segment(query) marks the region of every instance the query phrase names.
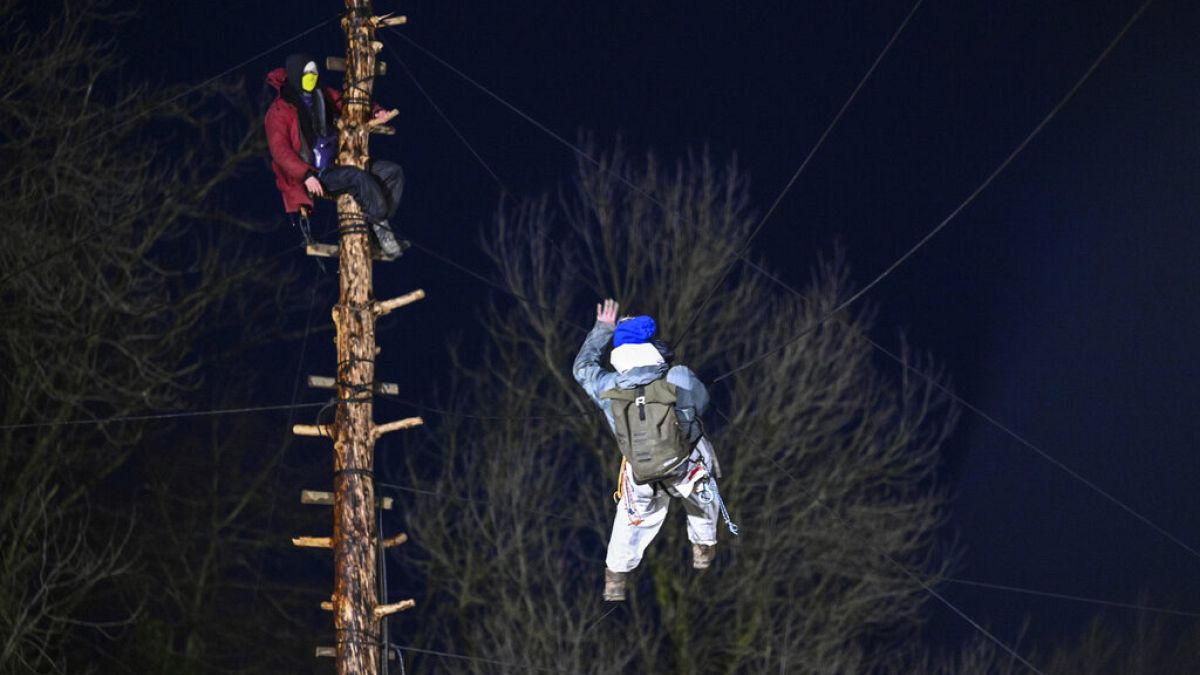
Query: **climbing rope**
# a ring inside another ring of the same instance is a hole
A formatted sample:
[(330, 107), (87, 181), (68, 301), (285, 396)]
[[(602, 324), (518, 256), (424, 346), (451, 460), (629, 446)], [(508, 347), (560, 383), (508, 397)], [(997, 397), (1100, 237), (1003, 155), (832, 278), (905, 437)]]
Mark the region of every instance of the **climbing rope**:
[(717, 503), (723, 519), (730, 533), (735, 536), (739, 536), (739, 527), (731, 520), (725, 504), (719, 492), (715, 479), (708, 480), (708, 486), (713, 494), (713, 498)]

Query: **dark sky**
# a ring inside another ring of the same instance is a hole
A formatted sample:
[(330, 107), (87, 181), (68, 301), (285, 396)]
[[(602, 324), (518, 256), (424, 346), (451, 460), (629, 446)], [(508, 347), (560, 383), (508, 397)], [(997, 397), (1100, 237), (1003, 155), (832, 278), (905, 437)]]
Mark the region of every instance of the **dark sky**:
[[(1197, 457), (1200, 320), (1192, 293), (1200, 284), (1197, 105), (1200, 101), (1200, 5), (1164, 0), (1156, 2), (1076, 97), (980, 199), (868, 297), (879, 310), (878, 339), (893, 346), (900, 331), (946, 364), (961, 395), (1194, 547), (1200, 547), (1200, 461)], [(737, 3), (692, 2), (377, 3), (377, 10), (409, 14), (407, 34), (569, 139), (581, 128), (671, 157), (706, 142), (719, 158), (736, 152), (762, 209), (771, 202), (909, 9), (909, 0), (843, 0)], [(755, 244), (786, 279), (803, 285), (816, 253), (842, 241), (859, 284), (867, 282), (950, 212), (1033, 127), (1097, 55), (1140, 3), (1130, 0), (960, 2), (929, 0), (914, 19)], [(966, 549), (959, 577), (1125, 601), (1145, 590), (1153, 603), (1200, 611), (1200, 561), (969, 412), (947, 450), (958, 490), (953, 523)], [(375, 143), (373, 153), (402, 161), (410, 177), (400, 228), (471, 266), (484, 264), (473, 243), (496, 205), (496, 186), (394, 65), (375, 90), (382, 103), (401, 107), (400, 137)], [(338, 1), (146, 3), (143, 17), (122, 29), (134, 73), (164, 82), (197, 82), (340, 11)], [(562, 178), (574, 158), (553, 140), (396, 38), (388, 40), (513, 193), (541, 191)], [(432, 298), (411, 312), (428, 337), (403, 347), (437, 373), (444, 335), (471, 336), (474, 301), (488, 290), (438, 263), (416, 256), (377, 273), (380, 296), (422, 285)], [(1049, 640), (1075, 634), (1095, 607), (949, 585), (946, 596), (1010, 641), (1027, 615), (1032, 639)], [(237, 207), (266, 218), (277, 213), (279, 200), (265, 169), (247, 179)], [(342, 52), (341, 35), (333, 22), (301, 44), (320, 56)], [(264, 72), (281, 62), (288, 48), (241, 70), (256, 95)], [(971, 630), (937, 609), (933, 626), (952, 638)], [(279, 230), (279, 245), (294, 243), (291, 231)]]

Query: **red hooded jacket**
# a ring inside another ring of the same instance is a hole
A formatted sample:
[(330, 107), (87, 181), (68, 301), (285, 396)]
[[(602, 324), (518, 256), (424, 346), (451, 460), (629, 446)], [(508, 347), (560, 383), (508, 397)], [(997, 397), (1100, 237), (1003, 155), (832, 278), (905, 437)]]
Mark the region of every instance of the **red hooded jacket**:
[[(283, 98), (280, 91), (287, 79), (286, 70), (280, 67), (267, 74), (267, 84), (273, 87), (278, 94), (266, 112), (264, 124), (277, 185), (284, 202), (285, 212), (290, 213), (298, 212), (302, 206), (312, 208), (313, 202), (304, 185), (304, 181), (308, 176), (316, 174), (316, 169), (306, 157), (312, 151), (302, 146), (303, 141), (296, 108)], [(334, 107), (335, 112), (340, 114), (342, 108), (341, 93), (332, 88), (323, 86), (323, 91)]]

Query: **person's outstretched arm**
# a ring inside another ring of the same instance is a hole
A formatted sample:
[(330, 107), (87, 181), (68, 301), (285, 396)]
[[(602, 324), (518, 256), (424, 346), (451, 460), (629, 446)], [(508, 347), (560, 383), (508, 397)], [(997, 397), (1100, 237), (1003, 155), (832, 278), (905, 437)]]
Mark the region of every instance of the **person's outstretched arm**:
[(584, 389), (592, 399), (598, 403), (600, 393), (612, 386), (615, 374), (604, 369), (601, 363), (601, 357), (604, 349), (611, 339), (615, 328), (619, 305), (615, 300), (607, 299), (602, 303), (597, 305), (596, 320), (593, 327), (586, 337), (573, 365), (573, 374), (575, 379)]

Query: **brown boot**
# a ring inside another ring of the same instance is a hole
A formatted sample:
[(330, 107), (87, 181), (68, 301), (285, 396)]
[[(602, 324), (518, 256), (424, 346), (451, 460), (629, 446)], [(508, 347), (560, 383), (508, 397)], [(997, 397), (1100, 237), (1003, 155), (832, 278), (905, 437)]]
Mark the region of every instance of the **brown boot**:
[(626, 581), (627, 573), (615, 571), (605, 568), (605, 582), (603, 596), (603, 600), (620, 602), (626, 600)]
[(709, 545), (698, 544), (692, 543), (693, 561), (693, 568), (701, 570), (709, 568), (715, 556), (715, 544)]

